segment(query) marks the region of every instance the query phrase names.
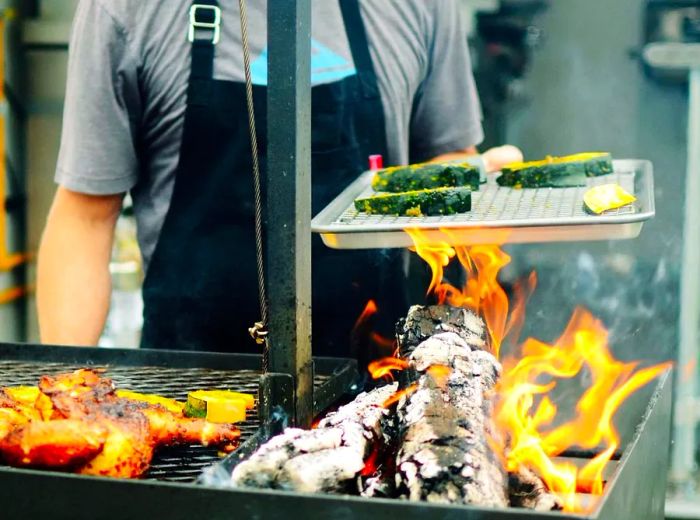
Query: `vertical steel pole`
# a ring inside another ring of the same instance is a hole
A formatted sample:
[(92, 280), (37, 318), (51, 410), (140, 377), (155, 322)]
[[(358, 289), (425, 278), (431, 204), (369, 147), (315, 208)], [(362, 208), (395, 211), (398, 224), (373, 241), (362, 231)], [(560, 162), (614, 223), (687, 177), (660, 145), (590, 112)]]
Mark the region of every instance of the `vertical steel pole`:
[[(674, 443), (672, 466), (672, 479), (688, 482), (695, 467), (695, 430), (697, 423), (697, 413), (695, 409), (697, 367), (700, 337), (700, 206), (698, 202), (700, 198), (700, 68), (695, 67), (690, 72), (690, 83), (688, 121), (688, 145), (687, 176), (685, 186), (685, 206), (682, 266), (680, 284), (680, 309), (678, 367), (675, 384)], [(690, 373), (692, 377), (684, 377), (683, 373)]]
[(269, 368), (271, 373), (290, 375), (294, 391), (290, 401), (288, 385), (277, 385), (286, 395), (271, 396), (271, 404), (277, 401), (291, 404), (295, 424), (302, 427), (311, 425), (313, 404), (313, 370), (311, 352), (311, 89), (310, 81), (311, 31), (311, 0), (268, 0), (268, 25), (267, 218), (267, 292), (269, 300), (269, 315), (270, 347)]

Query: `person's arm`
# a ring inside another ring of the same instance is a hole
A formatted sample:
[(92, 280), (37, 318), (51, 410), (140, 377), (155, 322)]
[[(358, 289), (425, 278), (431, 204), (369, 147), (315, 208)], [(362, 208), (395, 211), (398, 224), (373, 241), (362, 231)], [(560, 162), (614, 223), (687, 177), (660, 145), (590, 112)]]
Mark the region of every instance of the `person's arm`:
[(89, 346), (96, 345), (102, 332), (110, 306), (111, 280), (109, 269), (115, 226), (122, 205), (123, 195), (95, 196), (76, 193), (59, 187), (53, 203), (39, 249), (37, 284), (37, 301), (41, 341), (48, 344)]
[[(483, 140), (482, 113), (473, 75), (466, 34), (461, 17), (461, 11), (455, 0), (430, 3), (433, 17), (432, 30), (426, 34), (426, 45), (430, 52), (427, 73), (415, 100), (411, 129), (411, 162), (431, 161), (436, 162), (458, 161), (477, 154), (476, 146)], [(487, 151), (481, 154), (486, 170), (492, 172), (500, 170), (504, 165), (522, 160), (522, 152), (513, 146), (501, 146)]]
[(111, 255), (115, 224), (122, 204), (123, 195), (138, 182), (139, 166), (136, 144), (142, 118), (138, 77), (139, 61), (126, 28), (110, 10), (114, 4), (107, 1), (81, 0), (76, 11), (70, 45), (66, 94), (61, 143), (55, 179), (60, 186), (51, 209), (40, 247), (37, 286), (37, 299), (39, 322), (42, 341), (49, 344), (95, 345), (100, 337), (109, 308), (111, 283), (108, 267)]

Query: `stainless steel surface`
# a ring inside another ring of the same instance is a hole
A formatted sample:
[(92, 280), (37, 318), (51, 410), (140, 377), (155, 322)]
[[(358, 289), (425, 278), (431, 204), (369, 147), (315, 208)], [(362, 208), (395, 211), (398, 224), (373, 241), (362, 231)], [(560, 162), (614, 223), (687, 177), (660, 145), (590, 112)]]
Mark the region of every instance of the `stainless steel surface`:
[[(643, 222), (655, 215), (653, 180), (653, 168), (650, 162), (639, 160), (616, 160), (614, 174), (590, 179), (587, 187), (573, 188), (516, 189), (499, 187), (493, 178), (478, 192), (473, 192), (473, 207), (471, 213), (433, 217), (406, 217), (371, 215), (357, 212), (353, 205), (355, 198), (372, 194), (371, 184), (372, 172), (367, 172), (345, 190), (312, 221), (312, 231), (321, 235), (326, 245), (338, 249), (398, 248), (413, 246), (412, 240), (404, 230), (408, 228), (419, 229), (438, 241), (445, 238), (440, 229), (449, 230), (452, 244), (510, 243), (606, 240), (634, 238), (641, 232)], [(583, 195), (588, 187), (609, 182), (617, 182), (637, 197), (637, 203), (599, 216), (588, 215), (583, 208)]]

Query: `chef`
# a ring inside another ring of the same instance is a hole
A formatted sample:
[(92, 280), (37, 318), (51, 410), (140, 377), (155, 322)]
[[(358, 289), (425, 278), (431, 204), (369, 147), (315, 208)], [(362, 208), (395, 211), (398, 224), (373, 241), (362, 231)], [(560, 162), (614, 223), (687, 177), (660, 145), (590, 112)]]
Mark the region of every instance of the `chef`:
[[(53, 344), (94, 345), (99, 340), (110, 305), (109, 265), (115, 226), (126, 192), (131, 194), (145, 270), (143, 347), (238, 352), (255, 348), (247, 329), (259, 318), (255, 270), (251, 147), (248, 131), (238, 1), (234, 0), (80, 0), (72, 32), (62, 139), (56, 174), (57, 189), (39, 252), (37, 300), (42, 341)], [(368, 155), (382, 154), (386, 165), (467, 157), (482, 140), (481, 114), (457, 0), (314, 0), (312, 42), (312, 171), (314, 215), (366, 168)], [(317, 353), (342, 354), (354, 321), (369, 298), (387, 302), (396, 297), (396, 266), (380, 253), (332, 251), (315, 242), (313, 253), (314, 346)], [(264, 170), (267, 68), (266, 0), (248, 0), (251, 66), (261, 159)], [(518, 149), (502, 147), (482, 155), (489, 170), (521, 158)]]

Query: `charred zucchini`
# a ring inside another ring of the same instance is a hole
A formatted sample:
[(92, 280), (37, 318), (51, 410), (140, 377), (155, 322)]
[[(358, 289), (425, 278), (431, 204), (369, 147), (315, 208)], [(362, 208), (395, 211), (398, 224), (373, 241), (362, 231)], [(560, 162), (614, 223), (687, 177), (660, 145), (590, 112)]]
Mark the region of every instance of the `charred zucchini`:
[(471, 210), (471, 189), (466, 187), (458, 187), (456, 188), (442, 188), (427, 190), (410, 191), (402, 193), (384, 193), (365, 198), (360, 198), (355, 201), (355, 207), (358, 211), (370, 214), (409, 216), (427, 216), (448, 215), (467, 212)]
[(469, 187), (474, 191), (479, 191), (480, 177), (479, 169), (466, 163), (458, 164), (420, 164), (402, 167), (387, 168), (376, 173), (372, 182), (372, 186), (375, 191), (396, 193), (447, 187)]
[(503, 168), (502, 174), (497, 180), (498, 184), (503, 187), (521, 188), (566, 187), (574, 187), (585, 186), (587, 178), (600, 176), (613, 173), (613, 163), (610, 153), (584, 153), (563, 157), (549, 157), (541, 161), (513, 164)]

